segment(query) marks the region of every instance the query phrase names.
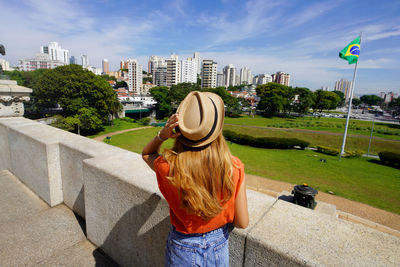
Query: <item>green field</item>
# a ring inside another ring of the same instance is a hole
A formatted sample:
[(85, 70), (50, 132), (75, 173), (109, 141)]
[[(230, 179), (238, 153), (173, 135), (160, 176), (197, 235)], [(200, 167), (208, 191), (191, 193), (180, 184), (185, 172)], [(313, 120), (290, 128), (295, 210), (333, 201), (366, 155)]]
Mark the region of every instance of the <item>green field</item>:
[[(373, 161), (362, 158), (343, 159), (339, 161), (338, 157), (334, 157), (316, 153), (308, 150), (303, 151), (299, 150), (282, 150), (264, 149), (256, 148), (234, 144), (229, 144), (232, 153), (240, 158), (245, 164), (247, 173), (296, 184), (307, 183), (322, 192), (333, 191), (337, 195), (396, 213), (400, 215), (400, 171), (397, 169), (381, 165)], [(157, 134), (159, 128), (151, 128), (113, 136), (111, 144), (125, 149), (139, 153), (147, 143), (152, 138)], [(169, 140), (163, 144), (163, 147), (171, 147), (173, 141)], [(319, 162), (321, 158), (326, 159), (326, 163)]]
[[(281, 118), (279, 117), (267, 118), (260, 116), (254, 116), (254, 118), (249, 116), (243, 116), (239, 118), (233, 118), (225, 117), (225, 124), (233, 124), (251, 126), (282, 128), (305, 129), (320, 131), (325, 131), (339, 133), (343, 133), (345, 126), (345, 119), (335, 118), (315, 118), (311, 117), (291, 118)], [(400, 124), (395, 124), (381, 123), (377, 122), (374, 126), (374, 131), (373, 136), (396, 140), (400, 140)], [(372, 121), (355, 120), (351, 119), (349, 122), (348, 134), (352, 134), (370, 136), (372, 125)]]

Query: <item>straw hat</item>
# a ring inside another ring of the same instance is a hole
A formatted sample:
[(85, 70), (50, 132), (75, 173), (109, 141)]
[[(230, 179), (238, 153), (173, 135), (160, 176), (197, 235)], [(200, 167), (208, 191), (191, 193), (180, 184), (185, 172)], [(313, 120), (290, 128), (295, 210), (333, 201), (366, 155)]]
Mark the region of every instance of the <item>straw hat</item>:
[(200, 147), (208, 144), (215, 140), (222, 131), (224, 119), (224, 102), (218, 95), (208, 92), (193, 91), (186, 96), (179, 106), (177, 112), (179, 115), (179, 127), (178, 131), (182, 134), (178, 138), (183, 144), (192, 147)]

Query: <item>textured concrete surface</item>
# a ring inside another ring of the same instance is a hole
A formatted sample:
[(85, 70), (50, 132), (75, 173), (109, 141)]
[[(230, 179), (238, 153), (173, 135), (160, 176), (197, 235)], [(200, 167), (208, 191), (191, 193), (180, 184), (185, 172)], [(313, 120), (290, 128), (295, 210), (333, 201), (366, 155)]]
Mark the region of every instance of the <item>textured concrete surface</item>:
[(396, 237), (359, 225), (337, 219), (332, 216), (310, 210), (278, 199), (275, 204), (248, 236), (246, 251), (245, 266), (280, 266), (305, 265), (318, 266), (322, 265), (337, 266), (398, 266), (400, 262), (400, 239)]
[(250, 219), (248, 228), (244, 229), (240, 229), (236, 228), (232, 231), (229, 238), (230, 252), (230, 266), (242, 266), (244, 260), (245, 240), (246, 236), (251, 230), (258, 222), (268, 211), (276, 201), (276, 198), (271, 197), (255, 191), (251, 190), (247, 190), (247, 194), (249, 215)]
[(116, 261), (121, 266), (162, 266), (164, 262), (164, 256), (165, 244), (170, 227), (169, 210), (166, 201), (162, 198), (158, 189), (154, 173), (146, 166), (139, 155), (131, 153), (110, 158), (96, 158), (85, 160), (83, 168), (84, 175), (86, 220), (88, 239)]
[(14, 221), (21, 220), (25, 217), (30, 216), (37, 213), (45, 210), (50, 207), (17, 179), (19, 178), (16, 177), (7, 170), (2, 170), (4, 171), (0, 171), (0, 209), (1, 213), (0, 220), (0, 224)]
[(82, 168), (83, 160), (97, 156), (111, 156), (118, 153), (126, 153), (126, 151), (116, 147), (94, 141), (94, 140), (79, 136), (79, 138), (73, 138), (73, 140), (65, 139), (59, 144), (60, 150), (60, 163), (62, 183), (64, 203), (83, 218), (85, 218), (84, 189), (83, 182), (83, 175)]

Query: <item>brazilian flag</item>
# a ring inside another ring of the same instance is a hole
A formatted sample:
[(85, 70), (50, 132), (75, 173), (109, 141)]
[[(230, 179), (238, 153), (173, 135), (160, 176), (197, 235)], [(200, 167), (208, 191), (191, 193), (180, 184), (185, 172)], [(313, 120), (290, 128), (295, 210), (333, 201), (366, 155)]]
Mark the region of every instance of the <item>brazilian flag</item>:
[(360, 51), (360, 37), (358, 37), (355, 39), (342, 50), (340, 51), (339, 56), (341, 58), (348, 61), (349, 64), (353, 64), (357, 62), (359, 57)]

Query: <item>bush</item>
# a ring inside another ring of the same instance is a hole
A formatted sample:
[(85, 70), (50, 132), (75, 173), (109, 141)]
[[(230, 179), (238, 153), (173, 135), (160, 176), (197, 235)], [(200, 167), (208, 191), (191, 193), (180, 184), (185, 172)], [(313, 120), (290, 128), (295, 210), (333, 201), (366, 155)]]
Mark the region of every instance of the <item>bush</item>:
[(384, 152), (379, 152), (379, 154), (378, 154), (380, 159), (384, 164), (398, 168), (400, 168), (400, 154), (398, 153), (383, 151)]
[(146, 117), (141, 119), (140, 118), (139, 123), (140, 123), (144, 125), (149, 125), (151, 120), (150, 118)]
[(356, 150), (354, 151), (345, 151), (345, 156), (343, 157), (352, 158), (360, 158), (364, 153), (365, 152), (360, 150)]
[(132, 123), (136, 122), (136, 120), (132, 118), (128, 117), (124, 117), (120, 119), (126, 122), (130, 122)]
[(317, 152), (319, 152), (325, 154), (334, 156), (339, 155), (340, 151), (338, 149), (322, 146), (317, 146)]
[(223, 130), (223, 134), (227, 140), (238, 144), (245, 145), (262, 148), (288, 149), (292, 149), (296, 147), (303, 149), (309, 145), (309, 142), (293, 138), (286, 138), (264, 137), (259, 137), (259, 138), (237, 133), (233, 131), (227, 130)]

